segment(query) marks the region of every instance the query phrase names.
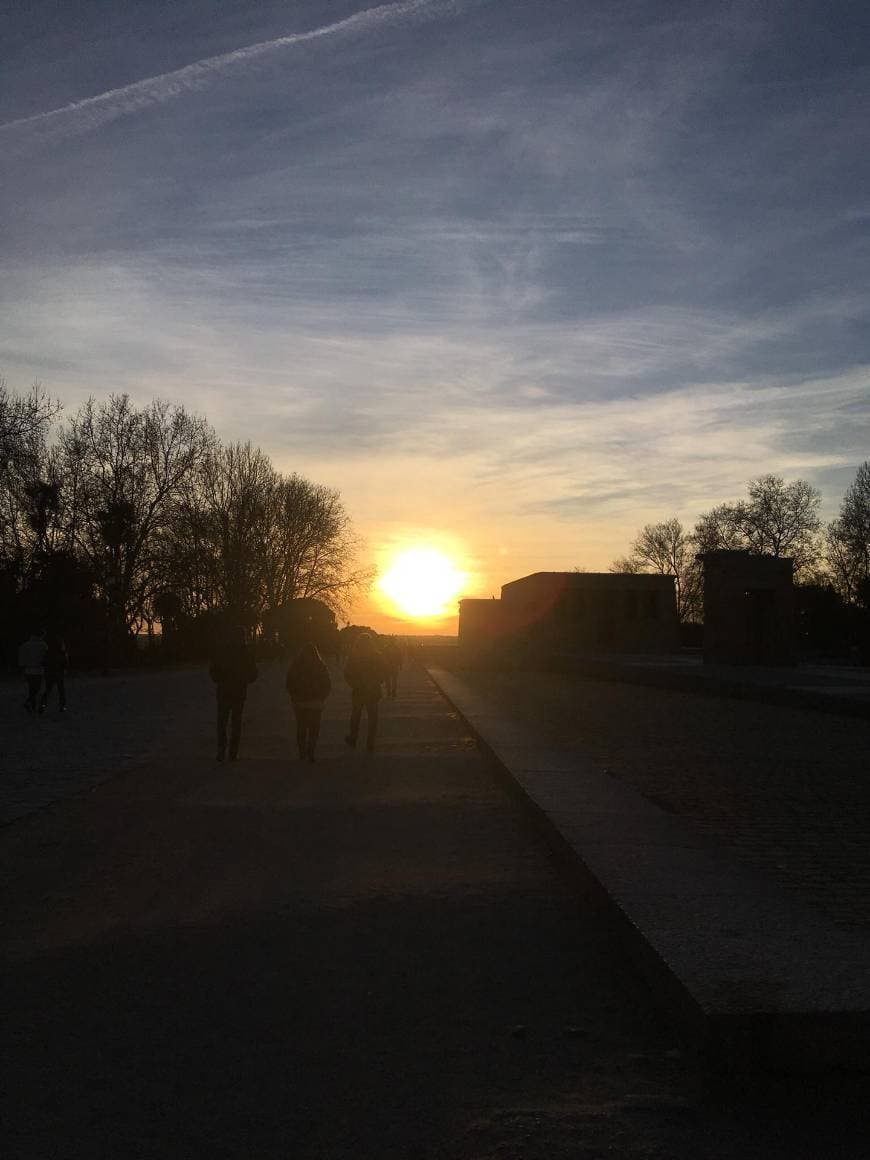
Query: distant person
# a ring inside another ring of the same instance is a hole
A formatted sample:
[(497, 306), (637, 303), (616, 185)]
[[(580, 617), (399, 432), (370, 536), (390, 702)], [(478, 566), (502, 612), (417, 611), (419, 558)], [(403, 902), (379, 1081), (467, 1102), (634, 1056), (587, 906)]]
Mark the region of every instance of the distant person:
[(300, 760), (315, 762), (315, 751), (320, 729), (321, 716), (324, 703), (331, 690), (331, 679), (326, 665), (322, 659), (315, 644), (309, 642), (303, 645), (289, 666), (286, 677), (286, 687), (291, 699), (296, 725), (296, 738)]
[(44, 668), (45, 683), (40, 706), (40, 712), (44, 712), (47, 706), (49, 696), (53, 688), (57, 687), (59, 711), (66, 712), (65, 675), (68, 664), (68, 656), (64, 640), (56, 633), (51, 633), (48, 637)]
[(377, 733), (379, 704), (382, 685), (386, 677), (386, 669), (383, 656), (374, 637), (368, 633), (360, 633), (354, 642), (345, 669), (345, 677), (352, 690), (352, 706), (349, 732), (345, 739), (347, 745), (355, 748), (359, 731), (362, 712), (364, 708), (367, 716), (367, 729), (366, 748), (369, 753), (373, 752)]
[(26, 642), (20, 646), (18, 654), (18, 662), (23, 671), (27, 687), (27, 695), (24, 706), (28, 713), (32, 713), (37, 710), (39, 699), (44, 677), (45, 660), (48, 649), (44, 631), (34, 631)]
[(209, 671), (216, 688), (217, 712), (217, 760), (222, 763), (227, 753), (227, 724), (230, 728), (229, 747), (229, 759), (236, 760), (240, 743), (242, 714), (247, 695), (247, 686), (257, 678), (257, 668), (246, 642), (245, 631), (242, 626), (232, 626), (218, 647), (211, 662)]
[(395, 637), (390, 637), (385, 641), (382, 651), (385, 669), (385, 684), (387, 697), (394, 700), (397, 695), (397, 684), (398, 674), (403, 662), (403, 657), (401, 648)]

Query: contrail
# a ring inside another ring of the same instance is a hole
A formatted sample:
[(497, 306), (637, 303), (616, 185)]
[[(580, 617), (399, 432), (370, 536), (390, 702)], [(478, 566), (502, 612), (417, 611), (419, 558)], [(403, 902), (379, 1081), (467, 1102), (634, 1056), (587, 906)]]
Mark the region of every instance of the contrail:
[(202, 89), (217, 75), (296, 45), (346, 32), (362, 32), (416, 15), (432, 17), (445, 10), (457, 10), (461, 0), (399, 0), (361, 11), (349, 17), (313, 30), (281, 37), (194, 62), (174, 71), (152, 77), (47, 111), (0, 125), (0, 141), (30, 127), (52, 137), (86, 132), (119, 118), (174, 99), (186, 93)]

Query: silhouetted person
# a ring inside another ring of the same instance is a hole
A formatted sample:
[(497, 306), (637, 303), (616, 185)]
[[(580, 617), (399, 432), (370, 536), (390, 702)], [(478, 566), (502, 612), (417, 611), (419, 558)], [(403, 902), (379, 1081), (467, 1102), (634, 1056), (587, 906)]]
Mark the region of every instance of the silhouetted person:
[(352, 707), (349, 732), (345, 739), (348, 746), (355, 747), (359, 731), (361, 715), (364, 708), (367, 715), (367, 732), (366, 747), (369, 753), (373, 751), (377, 732), (379, 701), (381, 697), (381, 687), (387, 675), (383, 657), (374, 637), (367, 633), (361, 633), (355, 641), (345, 668), (345, 677), (352, 690)]
[(27, 695), (24, 706), (27, 711), (31, 713), (37, 709), (39, 696), (43, 683), (45, 660), (48, 648), (43, 631), (34, 631), (26, 642), (20, 646), (18, 654), (18, 663), (23, 670), (27, 686)]
[(244, 627), (232, 626), (217, 649), (210, 664), (210, 675), (216, 686), (217, 712), (217, 761), (223, 761), (227, 750), (227, 725), (230, 725), (229, 752), (230, 761), (237, 758), (240, 741), (242, 714), (247, 694), (247, 685), (257, 678), (257, 668), (246, 643)]
[(44, 665), (45, 684), (40, 705), (40, 712), (44, 711), (47, 705), (49, 696), (53, 688), (57, 687), (59, 710), (63, 713), (66, 709), (65, 682), (65, 674), (68, 664), (68, 656), (64, 641), (57, 633), (51, 633), (47, 640), (47, 649)]
[(315, 761), (315, 750), (320, 728), (320, 722), (324, 702), (331, 690), (331, 679), (327, 668), (314, 644), (309, 642), (303, 645), (289, 666), (286, 678), (286, 687), (290, 696), (296, 723), (296, 736), (300, 760)]
[(397, 682), (398, 674), (402, 664), (402, 651), (399, 644), (393, 636), (385, 641), (382, 650), (383, 661), (384, 659), (386, 695), (391, 699), (395, 699), (397, 692)]

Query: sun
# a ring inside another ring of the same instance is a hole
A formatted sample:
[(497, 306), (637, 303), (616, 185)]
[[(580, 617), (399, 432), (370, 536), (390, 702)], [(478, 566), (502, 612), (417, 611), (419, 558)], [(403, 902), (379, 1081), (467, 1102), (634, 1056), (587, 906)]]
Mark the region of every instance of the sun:
[(466, 583), (466, 577), (445, 554), (434, 548), (421, 547), (404, 550), (395, 557), (388, 569), (378, 580), (377, 587), (404, 615), (417, 618), (435, 617), (447, 615), (454, 611), (452, 605)]

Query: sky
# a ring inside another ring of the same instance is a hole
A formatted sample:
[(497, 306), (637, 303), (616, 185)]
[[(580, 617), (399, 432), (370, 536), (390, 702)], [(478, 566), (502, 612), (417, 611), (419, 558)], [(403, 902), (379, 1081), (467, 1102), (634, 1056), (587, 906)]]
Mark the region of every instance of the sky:
[[(657, 2), (653, 0), (411, 0), (366, 7), (365, 0), (177, 0), (7, 1), (0, 61), (0, 367), (13, 390), (39, 380), (72, 411), (84, 398), (125, 391), (140, 403), (160, 395), (207, 416), (224, 440), (251, 439), (281, 467), (338, 489), (362, 542), (361, 561), (382, 570), (400, 547), (426, 544), (446, 550), (466, 576), (464, 595), (498, 595), (500, 584), (537, 570), (605, 570), (645, 523), (678, 516), (689, 525), (709, 506), (744, 495), (748, 479), (769, 471), (820, 486), (829, 518), (870, 447), (870, 8), (863, 2)], [(384, 631), (455, 630), (451, 616), (419, 626), (396, 618), (375, 593), (359, 599), (351, 617)]]

